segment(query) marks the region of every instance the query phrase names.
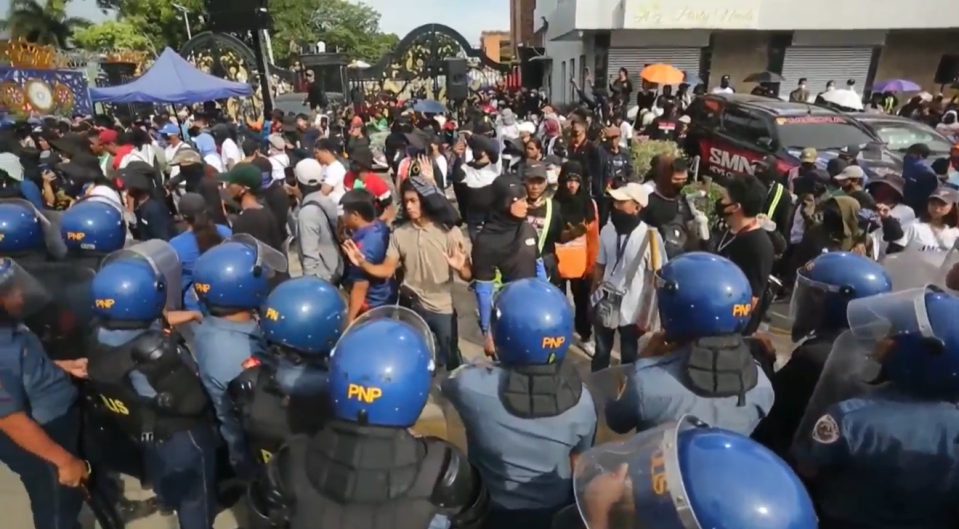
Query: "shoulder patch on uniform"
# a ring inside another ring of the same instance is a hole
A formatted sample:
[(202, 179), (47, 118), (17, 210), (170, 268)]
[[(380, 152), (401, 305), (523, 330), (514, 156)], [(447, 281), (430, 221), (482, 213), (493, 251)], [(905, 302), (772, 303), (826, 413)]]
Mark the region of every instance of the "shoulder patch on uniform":
[(244, 369), (250, 369), (261, 365), (261, 361), (255, 357), (250, 357), (242, 362), (241, 367)]
[(827, 414), (821, 417), (814, 425), (812, 434), (813, 440), (822, 444), (830, 444), (834, 443), (840, 439), (840, 434), (839, 427), (835, 419), (831, 415)]

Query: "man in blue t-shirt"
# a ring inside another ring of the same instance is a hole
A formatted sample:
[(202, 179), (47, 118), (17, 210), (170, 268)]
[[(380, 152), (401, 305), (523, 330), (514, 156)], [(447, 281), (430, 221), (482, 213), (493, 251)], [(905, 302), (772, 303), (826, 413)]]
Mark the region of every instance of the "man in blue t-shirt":
[(342, 224), (353, 233), (344, 246), (352, 264), (346, 268), (343, 282), (350, 294), (348, 308), (349, 322), (364, 312), (373, 308), (396, 302), (397, 286), (394, 278), (382, 279), (367, 274), (359, 265), (361, 259), (374, 264), (380, 264), (385, 260), (390, 238), (390, 228), (378, 219), (374, 196), (366, 189), (355, 189), (345, 193), (340, 202), (342, 210)]

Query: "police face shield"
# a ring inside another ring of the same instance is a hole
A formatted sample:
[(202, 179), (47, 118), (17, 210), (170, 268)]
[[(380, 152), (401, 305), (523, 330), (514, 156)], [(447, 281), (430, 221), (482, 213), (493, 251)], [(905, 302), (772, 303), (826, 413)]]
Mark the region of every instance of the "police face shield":
[(853, 398), (864, 396), (875, 390), (881, 382), (881, 361), (885, 353), (890, 350), (892, 339), (899, 335), (932, 337), (932, 328), (926, 312), (925, 298), (926, 288), (920, 288), (851, 300), (846, 308), (849, 330), (840, 335), (834, 343), (794, 437), (794, 447), (802, 448), (811, 441), (814, 426), (832, 405)]
[(80, 266), (72, 262), (41, 262), (25, 264), (25, 268), (51, 294), (53, 312), (43, 333), (34, 330), (43, 340), (49, 356), (60, 356), (59, 349), (76, 354), (80, 352), (77, 348), (77, 334), (89, 329), (94, 316), (92, 303), (92, 282), (96, 273), (94, 269)]
[(596, 406), (597, 412), (597, 422), (595, 440), (596, 445), (604, 443), (629, 439), (635, 432), (631, 429), (625, 431), (621, 423), (630, 424), (635, 422), (636, 410), (627, 404), (629, 392), (636, 391), (634, 379), (636, 370), (634, 365), (627, 364), (612, 367), (591, 373), (583, 378), (587, 390), (590, 394)]
[(385, 305), (370, 310), (361, 315), (349, 325), (340, 340), (348, 334), (368, 322), (380, 319), (390, 319), (402, 322), (410, 326), (419, 333), (427, 346), (432, 359), (435, 361), (435, 343), (434, 336), (424, 319), (415, 312), (407, 308), (395, 305)]
[(684, 431), (708, 427), (697, 419), (687, 416), (677, 422), (667, 423), (655, 429), (642, 432), (627, 440), (595, 446), (580, 456), (573, 473), (573, 486), (577, 506), (586, 528), (592, 529), (700, 529), (685, 492), (678, 454), (678, 438)]
[(828, 293), (839, 293), (840, 287), (835, 286), (815, 281), (806, 276), (807, 271), (804, 267), (798, 271), (792, 295), (790, 300), (789, 311), (790, 318), (793, 322), (792, 329), (792, 341), (797, 341), (821, 326), (824, 315), (824, 303)]
[(52, 296), (44, 285), (10, 258), (0, 258), (0, 319), (11, 321), (21, 322), (38, 314), (52, 302)]
[(236, 234), (226, 239), (224, 242), (234, 242), (244, 244), (256, 250), (256, 261), (255, 266), (259, 267), (268, 277), (272, 277), (276, 272), (285, 273), (288, 269), (287, 257), (280, 252), (272, 248), (249, 234)]
[(167, 298), (166, 309), (171, 310), (180, 310), (183, 295), (181, 281), (182, 268), (177, 253), (167, 241), (155, 239), (135, 244), (127, 248), (111, 253), (105, 258), (103, 265), (122, 259), (144, 259), (150, 266), (156, 275), (164, 277), (167, 287), (166, 294)]
[(26, 200), (17, 198), (12, 198), (8, 199), (2, 199), (2, 202), (18, 204), (33, 211), (40, 223), (44, 236), (46, 249), (50, 255), (57, 259), (63, 258), (67, 252), (66, 244), (61, 236), (59, 224), (60, 212), (50, 211), (41, 211), (34, 207), (33, 204)]
[(892, 281), (893, 291), (901, 291), (923, 287), (929, 284), (943, 284), (939, 282), (940, 271), (947, 256), (942, 252), (931, 252), (906, 251), (885, 256), (880, 262)]

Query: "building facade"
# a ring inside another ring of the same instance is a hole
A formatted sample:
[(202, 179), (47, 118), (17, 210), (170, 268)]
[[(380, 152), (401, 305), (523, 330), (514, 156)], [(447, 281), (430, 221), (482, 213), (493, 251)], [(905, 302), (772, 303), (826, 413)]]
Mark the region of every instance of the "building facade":
[(954, 0), (925, 0), (913, 7), (893, 0), (682, 0), (671, 2), (653, 0), (537, 0), (535, 11), (536, 30), (545, 33), (544, 46), (552, 68), (543, 83), (555, 102), (573, 102), (577, 96), (570, 79), (582, 85), (588, 68), (596, 86), (604, 85), (624, 67), (637, 90), (640, 70), (648, 63), (667, 63), (701, 78), (710, 88), (718, 85), (722, 76), (729, 75), (736, 91), (747, 92), (754, 86), (741, 81), (751, 73), (767, 70), (781, 73), (786, 79), (780, 92), (790, 92), (800, 79), (806, 77), (809, 91), (820, 92), (831, 79), (840, 87), (851, 79), (858, 90), (868, 90), (874, 81), (898, 78), (912, 80), (931, 92), (950, 92), (949, 85), (959, 77), (959, 4)]
[(490, 59), (496, 62), (510, 62), (514, 56), (513, 52), (514, 48), (511, 41), (510, 32), (504, 31), (482, 31), (480, 38), (480, 49), (483, 50)]

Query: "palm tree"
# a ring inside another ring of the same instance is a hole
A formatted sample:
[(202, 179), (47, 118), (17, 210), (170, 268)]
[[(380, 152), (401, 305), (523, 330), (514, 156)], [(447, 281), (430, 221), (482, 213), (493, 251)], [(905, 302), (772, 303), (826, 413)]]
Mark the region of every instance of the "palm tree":
[(50, 45), (60, 48), (68, 48), (72, 31), (92, 25), (90, 21), (82, 18), (66, 16), (64, 0), (34, 0), (12, 0), (6, 19), (0, 19), (0, 31), (8, 31), (11, 38), (20, 38), (43, 45)]

